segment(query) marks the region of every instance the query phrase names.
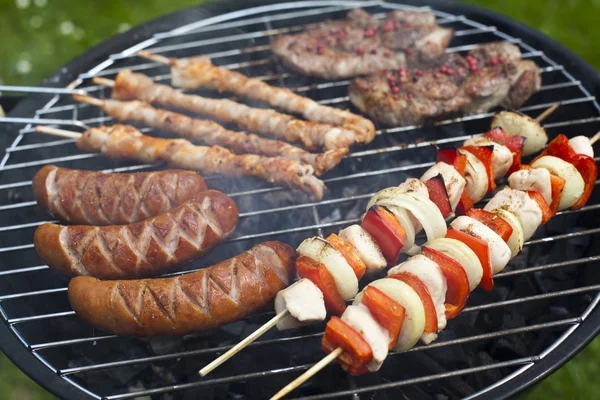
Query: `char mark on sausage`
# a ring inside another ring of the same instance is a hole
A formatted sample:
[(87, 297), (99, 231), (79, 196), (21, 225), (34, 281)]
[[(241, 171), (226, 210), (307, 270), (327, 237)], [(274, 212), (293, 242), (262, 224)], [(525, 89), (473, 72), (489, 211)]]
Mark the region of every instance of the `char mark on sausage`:
[(192, 199), (207, 188), (204, 179), (198, 174), (192, 171), (172, 170), (136, 173), (109, 173), (61, 168), (48, 164), (37, 172), (33, 179), (33, 192), (38, 204), (52, 215), (60, 220), (74, 224), (97, 225), (129, 224), (162, 214)]
[(34, 234), (34, 243), (36, 252), (49, 267), (68, 274), (92, 276), (103, 279), (126, 279), (151, 276), (165, 272), (177, 266), (190, 261), (206, 253), (231, 235), (237, 224), (238, 212), (235, 202), (223, 193), (211, 190), (201, 193), (197, 198), (163, 214), (141, 222), (127, 225), (96, 226), (80, 225), (63, 226), (49, 223), (41, 225)]
[(124, 281), (102, 281), (89, 277), (76, 277), (70, 281), (68, 293), (70, 302), (77, 315), (96, 328), (120, 335), (150, 336), (161, 335), (184, 335), (215, 328), (224, 324), (238, 320), (261, 309), (274, 299), (277, 292), (288, 286), (294, 275), (293, 260), (295, 252), (290, 246), (280, 242), (264, 242), (235, 257), (199, 271), (175, 277)]

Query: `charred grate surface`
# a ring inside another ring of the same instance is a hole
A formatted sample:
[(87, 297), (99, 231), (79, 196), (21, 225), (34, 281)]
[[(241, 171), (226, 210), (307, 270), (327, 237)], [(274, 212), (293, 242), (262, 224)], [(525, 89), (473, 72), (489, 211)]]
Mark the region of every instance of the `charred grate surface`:
[[(348, 109), (347, 81), (330, 82), (296, 75), (278, 64), (270, 53), (269, 42), (276, 34), (297, 31), (305, 24), (343, 16), (350, 7), (363, 7), (377, 16), (396, 8), (417, 8), (406, 5), (377, 2), (308, 1), (259, 7), (200, 20), (187, 25), (171, 23), (172, 30), (111, 55), (89, 70), (76, 71), (77, 81), (59, 92), (38, 87), (36, 97), (45, 101), (29, 114), (0, 120), (18, 129), (0, 164), (0, 312), (3, 322), (24, 346), (45, 368), (89, 398), (123, 399), (149, 396), (154, 399), (187, 399), (198, 398), (235, 399), (266, 398), (320, 358), (321, 325), (279, 333), (275, 329), (205, 379), (196, 374), (200, 368), (274, 315), (271, 310), (210, 332), (180, 338), (146, 339), (120, 338), (93, 330), (74, 315), (66, 296), (67, 279), (40, 265), (30, 240), (36, 227), (50, 218), (34, 202), (29, 182), (39, 167), (51, 162), (66, 167), (115, 171), (148, 170), (156, 166), (134, 164), (76, 151), (72, 140), (58, 140), (33, 133), (33, 125), (40, 123), (76, 130), (114, 122), (97, 108), (73, 103), (69, 94), (80, 90), (101, 98), (111, 96), (107, 89), (90, 84), (90, 76), (113, 77), (124, 67), (143, 72), (160, 82), (170, 82), (168, 67), (134, 57), (135, 51), (143, 48), (168, 56), (210, 55), (214, 63), (292, 89), (326, 104)], [(539, 363), (568, 341), (591, 315), (600, 299), (599, 246), (600, 189), (596, 189), (589, 205), (580, 210), (562, 212), (535, 235), (522, 252), (497, 278), (494, 293), (474, 292), (465, 311), (448, 325), (437, 342), (427, 347), (419, 346), (404, 354), (392, 354), (380, 372), (352, 379), (337, 367), (327, 368), (293, 395), (313, 399), (335, 398), (370, 399), (407, 398), (439, 399), (483, 396), (495, 387), (506, 384)], [(311, 202), (294, 193), (250, 179), (240, 181), (208, 176), (208, 185), (234, 196), (240, 208), (240, 224), (234, 237), (207, 257), (173, 274), (199, 269), (240, 252), (263, 240), (279, 239), (295, 245), (308, 235), (325, 234), (357, 220), (371, 193), (422, 173), (435, 160), (434, 144), (459, 143), (471, 135), (486, 131), (490, 113), (446, 121), (428, 128), (378, 126), (378, 137), (367, 147), (354, 149), (336, 170), (324, 178), (329, 189), (323, 202)], [(525, 58), (533, 60), (543, 69), (543, 87), (521, 110), (534, 116), (559, 100), (564, 104), (544, 123), (550, 134), (592, 134), (600, 129), (600, 108), (589, 88), (598, 82), (581, 82), (574, 71), (524, 40), (501, 31), (490, 22), (480, 23), (464, 15), (435, 11), (439, 24), (453, 28), (456, 33), (448, 51), (466, 52), (479, 43), (504, 39), (519, 45)], [(215, 97), (215, 93), (197, 92)]]

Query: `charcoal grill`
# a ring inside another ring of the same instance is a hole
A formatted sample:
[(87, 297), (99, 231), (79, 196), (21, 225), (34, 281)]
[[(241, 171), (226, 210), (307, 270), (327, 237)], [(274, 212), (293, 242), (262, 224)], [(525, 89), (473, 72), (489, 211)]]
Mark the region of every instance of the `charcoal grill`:
[[(169, 82), (168, 67), (134, 57), (140, 48), (167, 56), (209, 55), (216, 64), (287, 87), (332, 106), (349, 107), (345, 81), (330, 82), (299, 76), (282, 67), (269, 53), (269, 40), (279, 33), (297, 31), (305, 24), (342, 16), (352, 7), (362, 7), (377, 16), (396, 8), (425, 9), (418, 0), (403, 3), (326, 1), (283, 2), (271, 1), (225, 1), (182, 11), (156, 20), (107, 41), (60, 69), (38, 88), (0, 87), (6, 90), (29, 94), (1, 122), (0, 144), (6, 149), (0, 165), (0, 348), (28, 375), (62, 399), (116, 399), (139, 398), (168, 399), (235, 399), (266, 398), (322, 357), (319, 344), (323, 324), (289, 332), (271, 332), (206, 378), (200, 378), (196, 371), (274, 315), (270, 310), (222, 328), (181, 338), (134, 339), (121, 338), (94, 330), (76, 317), (68, 304), (66, 292), (67, 279), (42, 266), (31, 245), (34, 228), (50, 219), (34, 202), (29, 182), (38, 168), (50, 162), (69, 167), (115, 171), (145, 170), (162, 166), (140, 165), (77, 152), (71, 140), (57, 140), (34, 133), (33, 126), (42, 123), (77, 130), (113, 121), (96, 108), (72, 102), (70, 94), (82, 91), (101, 98), (111, 95), (107, 88), (91, 85), (91, 76), (113, 77), (124, 67), (142, 71), (160, 82)], [(390, 356), (381, 372), (352, 379), (336, 367), (327, 368), (293, 394), (303, 398), (395, 399), (400, 398), (505, 398), (540, 380), (566, 362), (596, 335), (600, 327), (599, 225), (600, 191), (596, 189), (589, 204), (579, 211), (563, 211), (526, 244), (524, 252), (497, 277), (494, 293), (474, 292), (466, 310), (451, 322), (435, 344)], [(357, 220), (369, 196), (376, 191), (422, 173), (433, 162), (435, 143), (456, 143), (488, 128), (490, 113), (443, 121), (435, 127), (379, 127), (377, 139), (369, 147), (355, 149), (336, 171), (324, 177), (329, 189), (322, 202), (312, 202), (294, 193), (250, 179), (236, 180), (208, 177), (209, 186), (225, 191), (237, 200), (241, 211), (239, 228), (234, 237), (204, 259), (184, 267), (189, 272), (236, 254), (265, 239), (279, 239), (295, 245), (309, 235), (326, 234)], [(596, 72), (568, 50), (540, 34), (503, 17), (469, 6), (441, 0), (428, 0), (440, 24), (456, 29), (449, 51), (465, 52), (482, 42), (506, 40), (519, 45), (525, 58), (534, 60), (542, 69), (543, 87), (520, 111), (535, 115), (560, 100), (563, 105), (544, 123), (550, 134), (592, 134), (600, 129), (600, 107), (596, 101), (600, 80)]]

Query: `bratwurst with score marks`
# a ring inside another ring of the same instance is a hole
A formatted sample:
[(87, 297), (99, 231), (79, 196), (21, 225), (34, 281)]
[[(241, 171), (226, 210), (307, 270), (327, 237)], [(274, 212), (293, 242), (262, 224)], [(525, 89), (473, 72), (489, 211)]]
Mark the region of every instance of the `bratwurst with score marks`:
[(193, 200), (158, 216), (137, 223), (125, 225), (96, 226), (78, 225), (65, 226), (48, 223), (42, 225), (35, 231), (34, 238), (35, 250), (43, 261), (51, 268), (72, 275), (87, 275), (102, 279), (126, 279), (152, 276), (168, 271), (176, 266), (194, 259), (206, 253), (227, 238), (234, 230), (238, 221), (238, 210), (234, 201), (221, 192), (210, 190), (201, 193)]
[(120, 335), (148, 336), (163, 335), (173, 335), (180, 336), (214, 328), (240, 319), (260, 309), (273, 300), (278, 291), (284, 288), (293, 280), (294, 270), (293, 265), (294, 249), (284, 243), (273, 241), (259, 244), (235, 257), (199, 271), (174, 277), (137, 280), (102, 281), (89, 277), (76, 277), (70, 281), (68, 292), (69, 300), (77, 315), (96, 328)]
[(62, 168), (52, 165), (47, 165), (40, 169), (33, 178), (32, 186), (34, 195), (39, 206), (61, 221), (74, 224), (93, 225), (116, 225), (134, 223), (162, 214), (192, 199), (207, 188), (204, 179), (196, 172), (180, 170), (171, 170), (135, 173), (108, 173)]

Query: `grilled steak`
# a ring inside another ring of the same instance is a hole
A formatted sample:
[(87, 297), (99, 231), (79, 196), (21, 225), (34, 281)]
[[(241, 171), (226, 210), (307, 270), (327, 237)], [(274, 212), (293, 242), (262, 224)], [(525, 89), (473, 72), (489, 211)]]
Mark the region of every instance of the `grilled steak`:
[(541, 83), (540, 70), (533, 62), (520, 59), (519, 48), (507, 42), (498, 42), (479, 46), (464, 57), (457, 54), (446, 54), (440, 57), (438, 66), (421, 69), (403, 68), (356, 79), (350, 85), (349, 92), (352, 103), (363, 112), (377, 120), (393, 126), (419, 125), (432, 121), (468, 114), (483, 113), (499, 105), (509, 108), (518, 108), (534, 93), (539, 90)]
[(441, 55), (452, 37), (452, 30), (439, 27), (435, 22), (435, 17), (432, 13), (402, 10), (389, 13), (384, 20), (377, 20), (363, 10), (356, 9), (349, 12), (344, 20), (329, 21), (309, 27), (302, 33), (291, 35), (281, 35), (274, 38), (271, 44), (272, 51), (290, 68), (302, 74), (330, 79), (340, 79), (370, 74), (384, 69), (397, 69), (406, 65), (418, 65), (436, 58)]

